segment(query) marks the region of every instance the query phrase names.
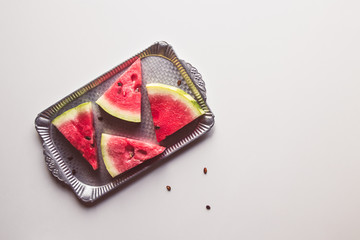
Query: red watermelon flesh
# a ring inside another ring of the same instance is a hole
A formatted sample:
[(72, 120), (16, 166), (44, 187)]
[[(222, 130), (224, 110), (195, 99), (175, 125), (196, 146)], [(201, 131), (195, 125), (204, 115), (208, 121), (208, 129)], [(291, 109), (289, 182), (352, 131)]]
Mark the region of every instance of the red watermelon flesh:
[(141, 122), (141, 86), (142, 82), (141, 63), (139, 58), (112, 84), (112, 86), (95, 102), (99, 105), (107, 112), (112, 115), (116, 117), (127, 121), (136, 122)]
[(151, 108), (157, 141), (160, 142), (186, 125), (205, 113), (196, 101), (188, 94), (182, 90), (178, 88), (171, 86), (163, 84), (155, 83), (146, 85), (147, 89)]
[(91, 102), (86, 102), (75, 107), (67, 111), (55, 118), (52, 122), (53, 124), (65, 137), (82, 155), (90, 164), (95, 171), (98, 167), (97, 154), (95, 140), (93, 122), (93, 115), (92, 106)]
[(106, 134), (102, 134), (101, 143), (101, 149), (104, 162), (107, 169), (111, 176), (114, 177), (142, 163), (147, 160), (152, 158), (162, 153), (165, 149), (165, 147), (133, 139), (112, 135)]

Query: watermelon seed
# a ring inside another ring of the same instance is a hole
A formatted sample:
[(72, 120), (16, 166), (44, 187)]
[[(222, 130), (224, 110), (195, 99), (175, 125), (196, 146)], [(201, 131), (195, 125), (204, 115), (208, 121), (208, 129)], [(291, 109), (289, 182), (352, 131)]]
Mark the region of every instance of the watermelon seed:
[(99, 116), (101, 117), (98, 117), (98, 120), (101, 121), (103, 120), (103, 117)]
[(132, 82), (133, 81), (137, 80), (137, 75), (136, 74), (132, 74), (131, 77)]
[(209, 210), (212, 208), (208, 205), (206, 205), (206, 209)]
[(85, 136), (86, 141), (87, 140), (91, 140), (91, 137), (87, 136)]
[(74, 175), (76, 174), (76, 170), (74, 168), (72, 171), (73, 176)]
[(171, 191), (171, 187), (170, 186), (166, 186), (167, 190), (170, 191)]
[(130, 145), (127, 145), (125, 148), (126, 151), (129, 152), (129, 155), (131, 159), (134, 155), (134, 147)]
[(155, 125), (155, 130), (159, 130), (160, 128), (160, 127)]
[(204, 174), (207, 174), (207, 169), (206, 166), (203, 170)]
[(139, 155), (140, 154), (145, 155), (148, 153), (144, 150), (140, 150), (142, 149), (138, 150)]
[(178, 80), (177, 83), (178, 86), (182, 85), (181, 84), (181, 80)]
[(123, 84), (120, 82), (118, 82), (117, 85), (121, 87)]
[(139, 92), (140, 90), (141, 84), (137, 84), (134, 86), (134, 90), (135, 92)]
[(94, 148), (95, 146), (94, 142), (93, 144), (92, 142), (91, 147)]

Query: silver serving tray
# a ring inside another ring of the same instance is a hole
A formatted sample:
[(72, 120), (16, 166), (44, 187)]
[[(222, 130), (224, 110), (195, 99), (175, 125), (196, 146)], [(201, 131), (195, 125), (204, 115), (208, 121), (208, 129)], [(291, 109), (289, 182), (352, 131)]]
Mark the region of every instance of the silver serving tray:
[[(150, 47), (131, 58), (62, 99), (39, 114), (35, 120), (35, 127), (42, 140), (46, 164), (53, 176), (70, 187), (81, 201), (91, 203), (114, 190), (135, 177), (145, 172), (159, 163), (172, 154), (200, 137), (210, 130), (214, 124), (214, 116), (206, 102), (206, 89), (202, 77), (192, 65), (182, 60), (178, 59), (172, 47), (167, 42), (156, 42)], [(100, 147), (100, 137), (102, 132), (144, 140), (156, 143), (156, 139), (145, 84), (154, 82), (163, 83), (179, 87), (194, 97), (205, 112), (205, 114), (162, 142), (166, 149), (162, 154), (141, 164), (113, 179), (108, 173), (102, 160), (100, 148), (98, 146), (99, 169), (94, 172), (88, 163), (84, 160), (80, 154), (62, 135), (51, 123), (54, 118), (69, 109), (83, 102), (89, 101), (93, 102), (96, 143)], [(125, 69), (130, 66), (139, 56), (141, 58), (143, 79), (142, 90), (142, 123), (131, 123), (112, 117), (94, 103)]]

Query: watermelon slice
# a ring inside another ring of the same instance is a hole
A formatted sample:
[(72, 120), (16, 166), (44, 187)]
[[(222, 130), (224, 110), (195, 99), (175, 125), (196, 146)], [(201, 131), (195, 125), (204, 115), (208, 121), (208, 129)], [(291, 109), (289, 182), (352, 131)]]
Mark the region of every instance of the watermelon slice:
[(141, 65), (140, 59), (139, 57), (113, 84), (96, 102), (99, 105), (107, 112), (112, 115), (116, 117), (127, 121), (134, 122), (141, 122), (141, 86), (142, 82)]
[(154, 157), (162, 153), (165, 149), (165, 147), (136, 140), (118, 136), (106, 134), (103, 133), (101, 139), (101, 149), (103, 158), (106, 168), (112, 177), (114, 177), (140, 164), (145, 161)]
[(93, 121), (92, 102), (86, 102), (75, 107), (65, 112), (54, 119), (52, 123), (65, 137), (82, 155), (90, 164), (95, 171), (98, 168), (97, 153), (95, 142), (94, 129), (93, 125)]
[(163, 140), (168, 136), (174, 133), (195, 119), (204, 114), (203, 110), (196, 101), (195, 99), (181, 89), (171, 86), (163, 84), (155, 83), (146, 85), (147, 89), (154, 123), (157, 140), (159, 143)]

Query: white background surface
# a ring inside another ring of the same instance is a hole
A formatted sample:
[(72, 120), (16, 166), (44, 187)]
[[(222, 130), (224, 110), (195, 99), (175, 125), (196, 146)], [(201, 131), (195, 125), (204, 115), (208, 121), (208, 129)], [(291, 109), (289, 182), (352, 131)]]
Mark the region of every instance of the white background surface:
[[(0, 228), (0, 239), (269, 239), (327, 239), (360, 239), (359, 217), (360, 213), (360, 153), (359, 149), (360, 139), (360, 32), (359, 1), (284, 1), (222, 1), (213, 2), (167, 1), (0, 1), (0, 93), (1, 109)], [(34, 128), (34, 120), (37, 114), (60, 99), (158, 40), (165, 40), (173, 46), (178, 56), (196, 66), (206, 82), (208, 103), (216, 116), (215, 127), (204, 139), (111, 197), (90, 208), (79, 203), (72, 192), (55, 181), (45, 166), (41, 143)], [(172, 185), (172, 192), (166, 192), (165, 185)], [(208, 169), (208, 175), (201, 173), (205, 165)], [(209, 212), (205, 208), (207, 203), (213, 208)]]

